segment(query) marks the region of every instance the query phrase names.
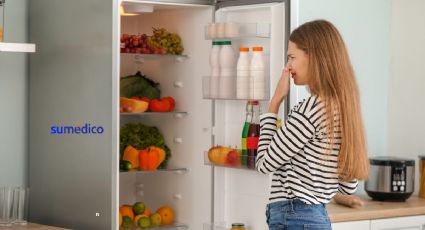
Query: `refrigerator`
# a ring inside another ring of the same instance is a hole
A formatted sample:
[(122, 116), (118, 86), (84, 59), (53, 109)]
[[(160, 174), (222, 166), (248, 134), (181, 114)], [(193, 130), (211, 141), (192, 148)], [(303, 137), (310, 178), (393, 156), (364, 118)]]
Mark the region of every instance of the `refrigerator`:
[[(118, 229), (118, 208), (122, 205), (142, 201), (153, 211), (166, 204), (175, 210), (175, 225), (164, 229), (230, 229), (230, 223), (241, 222), (249, 229), (266, 229), (265, 207), (268, 201), (270, 177), (251, 170), (211, 166), (205, 158), (206, 151), (214, 145), (230, 146), (240, 148), (242, 127), (245, 119), (245, 108), (247, 100), (233, 98), (219, 99), (210, 97), (206, 91), (210, 74), (209, 57), (213, 40), (208, 33), (208, 25), (213, 22), (237, 22), (242, 33), (231, 39), (233, 48), (237, 54), (240, 46), (263, 46), (267, 62), (267, 98), (260, 101), (262, 112), (267, 112), (268, 102), (279, 79), (286, 57), (286, 46), (289, 32), (290, 2), (277, 0), (243, 0), (211, 1), (205, 0), (143, 1), (137, 0), (115, 1), (94, 0), (76, 1), (39, 0), (30, 2), (30, 40), (38, 45), (38, 52), (30, 57), (29, 95), (30, 99), (29, 166), (30, 208), (29, 221), (75, 229)], [(158, 127), (172, 153), (166, 170), (147, 172), (119, 172), (119, 129), (127, 123), (138, 123)], [(176, 101), (175, 111), (170, 113), (119, 114), (119, 87), (120, 77), (131, 75), (138, 71), (160, 84), (161, 96), (173, 96)], [(120, 53), (120, 38), (122, 34), (152, 34), (152, 28), (163, 28), (180, 35), (184, 48), (183, 55), (157, 55)], [(52, 133), (56, 127), (100, 127), (102, 132), (86, 134)], [(121, 4), (142, 9), (136, 16), (120, 16)], [(290, 103), (285, 103), (279, 112), (279, 116), (284, 117)]]

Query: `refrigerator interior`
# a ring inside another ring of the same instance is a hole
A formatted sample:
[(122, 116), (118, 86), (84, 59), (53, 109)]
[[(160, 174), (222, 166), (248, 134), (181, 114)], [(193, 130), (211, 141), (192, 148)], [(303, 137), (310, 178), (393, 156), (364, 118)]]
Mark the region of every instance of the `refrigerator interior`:
[[(160, 83), (161, 91), (161, 96), (173, 96), (176, 101), (176, 111), (185, 111), (186, 115), (178, 114), (132, 115), (120, 116), (120, 125), (140, 122), (146, 125), (158, 127), (165, 138), (166, 143), (172, 152), (172, 156), (168, 164), (168, 168), (186, 168), (188, 171), (168, 172), (153, 172), (149, 173), (135, 172), (120, 173), (119, 184), (119, 204), (132, 204), (137, 201), (143, 201), (153, 212), (162, 205), (171, 206), (175, 211), (175, 221), (189, 225), (190, 229), (202, 229), (202, 224), (211, 220), (211, 168), (204, 165), (203, 153), (211, 146), (211, 102), (206, 100), (202, 99), (202, 77), (209, 74), (209, 65), (208, 60), (211, 42), (204, 39), (204, 26), (212, 21), (213, 6), (189, 5), (165, 5), (159, 4), (145, 4), (154, 7), (154, 11), (150, 13), (144, 13), (137, 16), (131, 16), (121, 17), (121, 34), (152, 34), (152, 27), (159, 28), (164, 28), (168, 31), (177, 33), (181, 36), (184, 48), (184, 54), (189, 57), (183, 60), (177, 60), (173, 58), (141, 58), (133, 54), (121, 54), (120, 76), (134, 75), (139, 70), (149, 78)], [(136, 4), (144, 5), (140, 2)]]
[[(231, 169), (232, 168), (215, 167), (214, 192), (214, 221), (218, 223), (225, 223), (224, 226), (228, 228), (231, 223), (239, 222), (244, 223), (248, 229), (266, 229), (265, 205), (268, 203), (269, 185), (269, 176), (260, 174), (253, 170)], [(255, 23), (262, 26), (269, 24), (269, 36), (264, 37), (256, 36), (251, 37), (234, 39), (232, 44), (235, 51), (238, 51), (240, 46), (249, 46), (252, 53), (252, 46), (263, 46), (268, 68), (266, 70), (266, 74), (268, 83), (269, 97), (270, 98), (280, 77), (281, 71), (284, 65), (285, 35), (285, 7), (284, 3), (271, 3), (267, 4), (228, 7), (220, 9), (216, 12), (216, 22), (235, 22), (244, 24)], [(241, 148), (241, 136), (245, 115), (246, 100), (216, 100), (215, 105), (214, 128), (214, 144)], [(268, 100), (260, 101), (261, 112), (267, 112), (268, 106)], [(282, 107), (279, 114), (283, 114), (285, 112)]]
[[(143, 116), (120, 116), (120, 125), (132, 122), (140, 122), (144, 124), (157, 126), (165, 137), (166, 143), (171, 149), (173, 154), (168, 168), (178, 168), (185, 167), (189, 171), (153, 173), (121, 173), (119, 180), (120, 205), (143, 201), (153, 211), (162, 205), (170, 205), (175, 209), (177, 222), (189, 224), (190, 229), (223, 229), (233, 222), (243, 222), (251, 229), (266, 229), (265, 206), (267, 202), (269, 177), (252, 170), (248, 170), (214, 167), (214, 182), (212, 187), (211, 167), (204, 165), (204, 153), (214, 144), (229, 146), (240, 148), (241, 133), (245, 115), (246, 100), (203, 100), (202, 77), (210, 76), (209, 56), (211, 49), (211, 40), (206, 39), (206, 27), (213, 18), (214, 10), (213, 6), (155, 5), (154, 12), (130, 17), (121, 17), (121, 34), (152, 34), (152, 27), (162, 27), (181, 36), (185, 50), (183, 54), (189, 55), (186, 60), (141, 58), (131, 54), (121, 54), (120, 76), (133, 75), (138, 70), (161, 84), (161, 96), (173, 96), (176, 100), (176, 110), (188, 112), (188, 115), (176, 116), (170, 114)], [(267, 62), (266, 76), (270, 95), (280, 77), (284, 59), (285, 27), (284, 15), (285, 7), (283, 3), (272, 3), (222, 8), (215, 12), (215, 22), (238, 22), (242, 25), (253, 24), (269, 25), (269, 35), (264, 37), (240, 37), (232, 40), (233, 49), (237, 52), (240, 46), (263, 46)], [(209, 227), (212, 211), (214, 222), (221, 223), (214, 228)], [(269, 108), (267, 101), (261, 101), (263, 113)]]

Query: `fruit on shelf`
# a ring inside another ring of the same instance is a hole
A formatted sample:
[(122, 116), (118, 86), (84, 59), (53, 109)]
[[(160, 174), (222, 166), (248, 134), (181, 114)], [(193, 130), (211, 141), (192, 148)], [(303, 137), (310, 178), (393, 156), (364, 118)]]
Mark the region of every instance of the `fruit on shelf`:
[[(163, 206), (158, 209), (156, 213), (151, 213), (149, 209), (146, 206), (144, 202), (138, 201), (132, 205), (122, 205), (119, 209), (119, 226), (125, 228), (134, 228), (132, 227), (142, 228), (157, 227), (163, 225), (168, 225), (174, 222), (174, 212), (172, 208), (167, 206)], [(135, 214), (140, 213), (143, 209), (143, 214)]]
[(166, 155), (165, 151), (159, 147), (151, 146), (146, 149), (142, 150), (139, 151), (139, 161), (140, 169), (143, 170), (156, 170), (165, 159)]
[(161, 217), (161, 225), (166, 225), (171, 224), (174, 220), (174, 212), (172, 208), (167, 206), (162, 206), (155, 212), (158, 213)]
[(176, 101), (175, 103), (175, 101), (173, 97), (168, 96), (160, 99), (154, 99), (150, 101), (149, 106), (149, 110), (152, 112), (170, 112), (174, 110)]
[(134, 214), (139, 215), (143, 214), (145, 210), (146, 207), (144, 203), (142, 202), (136, 202), (133, 206), (133, 210)]
[(184, 47), (183, 49), (181, 38), (178, 34), (169, 32), (163, 28), (153, 28), (153, 36), (148, 36), (147, 34), (137, 35), (121, 34), (121, 53), (126, 53), (149, 54), (174, 54), (179, 55), (183, 53)]
[(123, 225), (125, 222), (126, 217), (130, 218), (131, 222), (132, 222), (134, 218), (134, 214), (132, 208), (132, 206), (128, 205), (122, 205), (119, 209), (119, 211), (123, 217)]
[(152, 226), (160, 226), (162, 222), (162, 218), (160, 214), (158, 213), (152, 213), (154, 214), (150, 215), (150, 222)]
[(152, 214), (149, 208), (145, 207), (145, 209), (143, 213), (142, 214), (142, 215), (149, 216)]
[(141, 216), (138, 220), (136, 226), (140, 228), (149, 228), (151, 226), (151, 222), (149, 217), (142, 215)]
[(124, 151), (122, 160), (127, 161), (131, 163), (131, 168), (134, 169), (139, 168), (139, 150), (130, 145), (128, 145)]
[(231, 148), (220, 146), (215, 146), (211, 148), (210, 149), (208, 152), (208, 158), (211, 163), (219, 165), (225, 165), (226, 161), (227, 155), (233, 149)]
[(149, 107), (149, 103), (138, 99), (134, 99), (122, 97), (120, 97), (120, 112), (130, 112), (141, 113), (145, 112), (148, 108)]
[(229, 166), (236, 167), (237, 167), (241, 165), (241, 152), (235, 149), (233, 149), (229, 151), (226, 156), (225, 164)]
[(175, 105), (176, 103), (174, 98), (170, 96), (166, 96), (168, 97), (163, 97), (162, 100), (167, 100), (169, 102), (170, 106), (169, 111), (173, 111), (175, 107)]
[(124, 216), (123, 218), (123, 222), (121, 226), (124, 228), (131, 228), (133, 224), (131, 223), (133, 222), (131, 218), (127, 216)]

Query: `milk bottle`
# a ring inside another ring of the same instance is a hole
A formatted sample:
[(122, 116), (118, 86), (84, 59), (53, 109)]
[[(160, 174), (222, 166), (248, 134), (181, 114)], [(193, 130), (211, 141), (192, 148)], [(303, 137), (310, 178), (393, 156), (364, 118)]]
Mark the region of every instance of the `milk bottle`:
[(212, 49), (210, 55), (210, 62), (211, 72), (209, 88), (209, 94), (211, 98), (217, 98), (219, 95), (219, 86), (220, 68), (219, 57), (221, 45), (221, 42), (217, 41), (213, 41), (212, 44)]
[(253, 56), (251, 60), (250, 67), (250, 83), (249, 88), (250, 98), (253, 99), (265, 99), (266, 95), (266, 91), (265, 87), (266, 87), (265, 65), (265, 61), (263, 55), (263, 47), (253, 47)]
[(225, 99), (230, 99), (235, 97), (235, 89), (236, 81), (235, 83), (236, 71), (236, 62), (235, 53), (233, 49), (230, 41), (223, 41), (220, 49), (219, 56), (220, 69), (219, 86), (219, 97)]
[(236, 89), (236, 97), (239, 99), (247, 99), (250, 97), (249, 93), (250, 71), (250, 69), (249, 48), (245, 47), (241, 47), (240, 50), (239, 48), (240, 52), (239, 58), (237, 64), (237, 68)]

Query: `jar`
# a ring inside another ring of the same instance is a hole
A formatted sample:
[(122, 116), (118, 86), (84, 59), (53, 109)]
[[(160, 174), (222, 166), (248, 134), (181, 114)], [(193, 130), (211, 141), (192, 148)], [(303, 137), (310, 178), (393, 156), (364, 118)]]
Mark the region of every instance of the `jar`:
[(231, 230), (246, 230), (246, 229), (243, 223), (233, 223), (232, 226)]
[(4, 17), (5, 11), (4, 13), (5, 4), (5, 0), (0, 0), (0, 42), (3, 42), (4, 40)]
[(420, 157), (419, 155), (419, 197), (424, 198), (425, 198), (425, 155), (421, 155)]

